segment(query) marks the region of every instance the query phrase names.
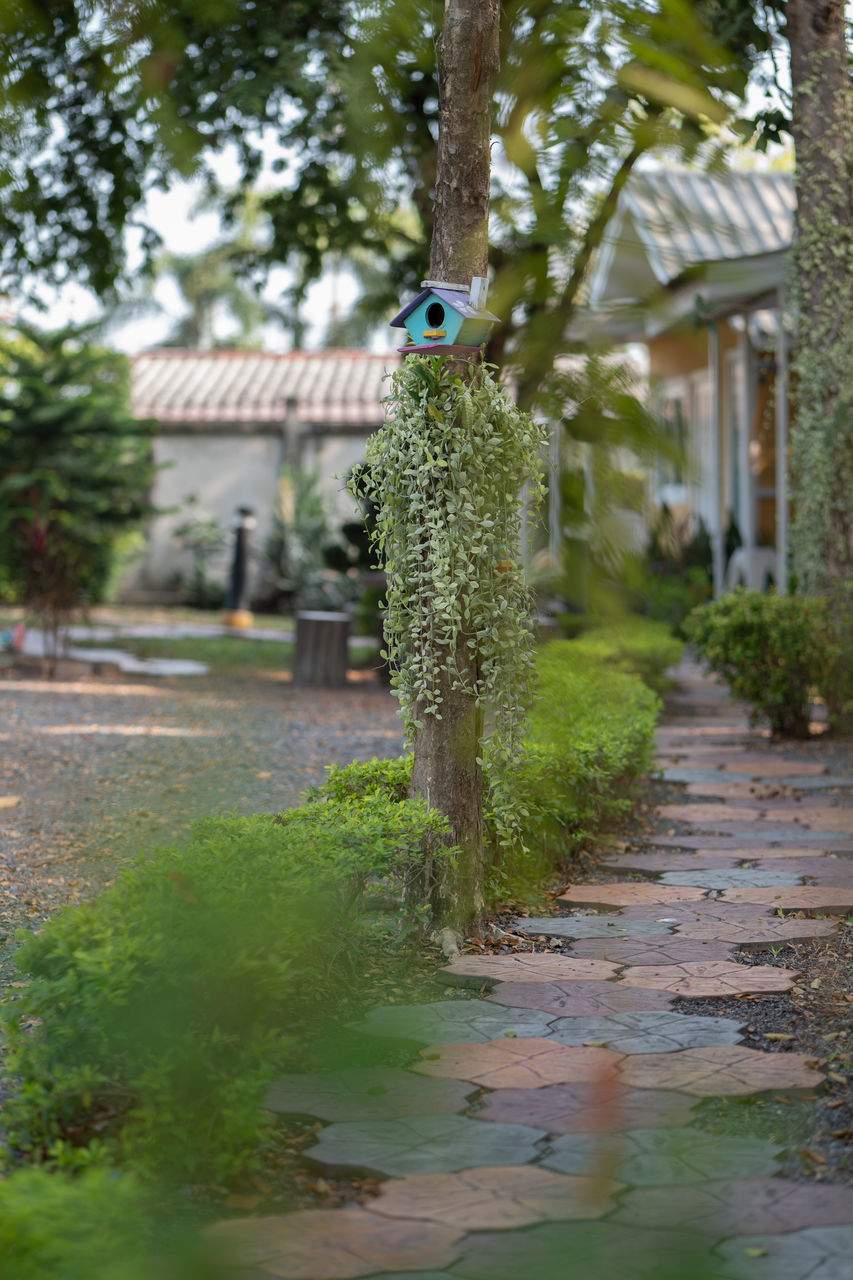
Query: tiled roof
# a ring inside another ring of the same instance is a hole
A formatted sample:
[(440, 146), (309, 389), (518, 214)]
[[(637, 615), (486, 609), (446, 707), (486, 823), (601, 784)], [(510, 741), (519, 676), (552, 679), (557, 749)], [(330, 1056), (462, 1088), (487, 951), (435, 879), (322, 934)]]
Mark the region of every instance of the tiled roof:
[[(708, 263), (758, 257), (786, 250), (791, 245), (795, 204), (794, 182), (792, 174), (779, 172), (729, 172), (714, 174), (662, 167), (634, 173), (623, 191), (616, 214), (606, 233), (590, 289), (593, 306), (609, 300), (641, 300), (644, 289), (673, 283), (692, 267)], [(650, 277), (644, 277), (639, 265), (642, 258)]]
[(296, 418), (301, 422), (347, 427), (375, 427), (383, 421), (383, 375), (401, 363), (399, 354), (375, 354), (359, 350), (333, 350), (281, 354), (250, 351), (190, 351), (162, 348), (139, 355), (132, 359), (132, 407), (136, 417), (152, 417), (163, 423), (236, 423), (285, 421), (288, 400), (296, 400)]

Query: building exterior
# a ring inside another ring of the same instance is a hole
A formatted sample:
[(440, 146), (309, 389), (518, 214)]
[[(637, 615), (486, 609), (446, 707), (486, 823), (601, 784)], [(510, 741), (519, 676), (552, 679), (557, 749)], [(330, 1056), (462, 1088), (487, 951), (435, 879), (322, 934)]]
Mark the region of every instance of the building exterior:
[[(771, 579), (784, 591), (787, 577), (788, 492), (787, 488), (788, 354), (784, 320), (786, 274), (793, 231), (795, 201), (792, 175), (785, 173), (705, 173), (660, 168), (635, 174), (626, 186), (592, 271), (588, 309), (575, 335), (644, 344), (648, 352), (650, 387), (663, 415), (686, 446), (686, 464), (680, 472), (663, 472), (656, 478), (654, 498), (695, 524), (701, 517), (711, 534), (715, 593), (738, 583), (763, 589)], [(733, 518), (744, 544), (727, 565), (724, 556), (725, 530)]]
[(156, 420), (154, 450), (159, 469), (152, 500), (161, 513), (147, 527), (145, 552), (124, 581), (123, 595), (128, 599), (158, 599), (169, 590), (182, 566), (174, 532), (192, 512), (211, 518), (225, 530), (231, 527), (237, 507), (252, 507), (258, 519), (254, 545), (262, 548), (272, 527), (278, 498), (280, 473), (284, 464), (317, 474), (319, 485), (342, 520), (351, 517), (354, 507), (342, 480), (350, 467), (362, 457), (367, 436), (383, 421), (383, 379), (402, 359), (396, 354), (378, 355), (359, 350), (335, 350), (281, 354), (236, 350), (190, 351), (163, 349), (137, 355), (132, 362), (132, 406), (135, 416)]

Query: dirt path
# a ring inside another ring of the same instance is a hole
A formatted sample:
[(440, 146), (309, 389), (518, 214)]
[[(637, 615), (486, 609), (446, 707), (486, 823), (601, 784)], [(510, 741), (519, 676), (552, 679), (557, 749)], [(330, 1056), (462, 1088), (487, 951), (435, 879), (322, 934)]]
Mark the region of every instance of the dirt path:
[(306, 786), (323, 780), (327, 764), (400, 753), (402, 730), (391, 695), (377, 684), (364, 680), (337, 692), (300, 690), (281, 680), (256, 676), (153, 681), (88, 678), (73, 680), (7, 679), (0, 681), (0, 803), (0, 914), (0, 984), (17, 976), (10, 960), (18, 927), (35, 927), (64, 903), (85, 900), (111, 881), (122, 865), (153, 844), (181, 839), (194, 819), (211, 814), (273, 811), (294, 804)]

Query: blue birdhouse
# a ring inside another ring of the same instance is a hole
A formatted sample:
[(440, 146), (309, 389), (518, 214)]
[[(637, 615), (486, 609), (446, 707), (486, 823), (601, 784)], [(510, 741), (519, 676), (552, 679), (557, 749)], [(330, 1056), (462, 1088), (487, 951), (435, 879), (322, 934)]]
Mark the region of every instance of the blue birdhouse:
[(469, 353), (478, 351), (499, 318), (485, 309), (488, 281), (483, 277), (474, 277), (470, 287), (437, 281), (424, 281), (425, 288), (390, 322), (391, 327), (405, 328), (415, 344), (399, 348), (400, 352)]

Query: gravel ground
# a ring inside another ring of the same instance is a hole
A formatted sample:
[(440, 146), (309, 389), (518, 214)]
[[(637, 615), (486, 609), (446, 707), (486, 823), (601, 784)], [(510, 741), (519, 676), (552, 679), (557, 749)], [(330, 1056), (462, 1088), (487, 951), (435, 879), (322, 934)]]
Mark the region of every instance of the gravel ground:
[(18, 977), (11, 960), (18, 928), (35, 928), (63, 904), (88, 899), (112, 881), (121, 866), (152, 845), (182, 838), (194, 819), (211, 814), (274, 811), (295, 803), (305, 787), (323, 780), (327, 764), (401, 753), (402, 733), (394, 699), (371, 675), (337, 691), (297, 689), (276, 675), (146, 680), (86, 676), (53, 681), (16, 676), (6, 668), (0, 688), (0, 986)]

